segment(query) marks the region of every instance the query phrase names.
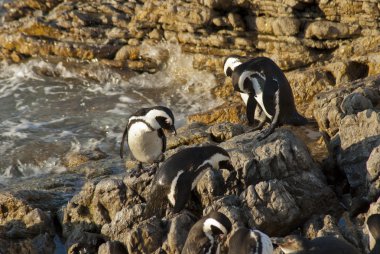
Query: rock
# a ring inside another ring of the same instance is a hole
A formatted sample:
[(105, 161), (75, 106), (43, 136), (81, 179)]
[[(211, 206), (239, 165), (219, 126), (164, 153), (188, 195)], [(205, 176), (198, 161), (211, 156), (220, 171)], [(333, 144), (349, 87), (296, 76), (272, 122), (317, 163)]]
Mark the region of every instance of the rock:
[(370, 199), (372, 199), (380, 196), (380, 188), (379, 190), (380, 182), (380, 146), (377, 146), (377, 147), (373, 149), (366, 163), (367, 171), (367, 178), (369, 182), (369, 195)]
[(380, 145), (380, 113), (372, 110), (367, 110), (359, 112), (358, 114), (348, 115), (342, 119), (339, 129), (339, 134), (341, 142), (341, 150), (338, 156), (338, 165), (343, 169), (347, 176), (347, 178), (354, 194), (363, 196), (368, 192), (366, 180), (367, 171), (366, 166), (367, 161), (373, 149)]
[(181, 253), (181, 251), (184, 245), (187, 238), (188, 233), (196, 221), (193, 215), (191, 215), (185, 212), (182, 212), (171, 220), (168, 234), (167, 235), (168, 253)]
[(106, 241), (102, 235), (95, 233), (87, 232), (80, 229), (75, 229), (69, 236), (66, 241), (65, 245), (68, 254), (84, 253), (88, 252), (89, 253), (97, 253), (98, 249), (100, 245), (106, 242)]
[(208, 128), (207, 132), (211, 134), (212, 141), (213, 140), (217, 142), (222, 142), (232, 138), (233, 137), (241, 134), (244, 133), (244, 126), (238, 124), (234, 124), (229, 122), (224, 122), (226, 123), (215, 124)]
[(232, 229), (234, 230), (240, 227), (248, 225), (250, 217), (249, 214), (249, 209), (241, 200), (238, 196), (234, 195), (226, 195), (218, 199), (213, 202), (210, 206), (206, 207), (203, 211), (203, 215), (207, 214), (214, 210), (220, 212), (224, 214), (228, 217), (232, 224)]
[(45, 234), (40, 234), (33, 238), (29, 239), (14, 239), (10, 240), (9, 238), (5, 239), (0, 238), (0, 251), (3, 253), (20, 253), (41, 254), (45, 254), (54, 253), (55, 247), (52, 236), (47, 233), (43, 233)]
[(160, 220), (155, 217), (153, 217), (145, 221), (144, 221), (136, 225), (135, 228), (128, 233), (126, 241), (127, 241), (127, 245), (128, 253), (152, 253), (159, 249), (162, 244), (164, 233), (162, 225)]
[(305, 36), (306, 38), (329, 39), (340, 39), (349, 38), (359, 34), (360, 32), (360, 28), (358, 25), (354, 26), (350, 26), (346, 24), (327, 21), (316, 21), (307, 25), (305, 31)]
[(153, 179), (153, 175), (146, 173), (144, 173), (138, 176), (133, 176), (129, 175), (125, 176), (123, 180), (124, 183), (127, 188), (127, 203), (130, 204), (135, 204), (134, 202), (139, 201), (137, 200), (144, 201), (145, 201), (149, 195), (150, 191), (150, 187), (149, 189), (150, 184)]
[(38, 208), (33, 208), (22, 199), (15, 196), (10, 193), (5, 192), (0, 194), (0, 208), (2, 212), (0, 216), (0, 223), (2, 226), (0, 235), (10, 238), (15, 238), (20, 239), (33, 237), (43, 233), (53, 234), (52, 222), (49, 214), (44, 212)]
[(317, 237), (327, 236), (342, 237), (343, 237), (341, 233), (337, 224), (337, 222), (333, 216), (329, 215), (313, 215), (303, 226), (303, 230), (306, 237), (310, 239), (313, 239)]
[(196, 191), (198, 195), (200, 201), (203, 207), (205, 207), (211, 204), (214, 199), (216, 199), (216, 197), (221, 196), (225, 193), (226, 189), (225, 183), (220, 171), (214, 170), (208, 170), (201, 178), (198, 183), (196, 187)]
[(107, 242), (100, 245), (97, 253), (100, 254), (122, 254), (126, 253), (126, 250), (120, 243), (111, 241), (107, 241)]
[(73, 231), (78, 228), (83, 231), (94, 232), (99, 232), (102, 225), (110, 223), (118, 211), (122, 209), (122, 207), (126, 200), (125, 194), (126, 190), (124, 183), (120, 180), (109, 179), (105, 179), (96, 184), (92, 182), (87, 182), (80, 192), (72, 198), (63, 211), (63, 219), (62, 223), (64, 236), (66, 237)]
[(193, 123), (179, 128), (177, 131), (177, 135), (172, 135), (167, 138), (167, 149), (172, 149), (180, 146), (189, 145), (200, 144), (210, 142), (211, 140), (210, 134), (206, 131), (207, 127), (206, 125), (199, 123)]
[(187, 117), (187, 118), (190, 123), (195, 122), (210, 124), (227, 122), (234, 123), (242, 123), (245, 118), (245, 107), (242, 106), (242, 104), (230, 104), (226, 103), (209, 111), (202, 113), (191, 115)]
[(310, 107), (314, 107), (314, 112), (313, 114), (321, 130), (326, 131), (332, 138), (338, 131), (342, 120), (348, 113), (352, 112), (352, 113), (364, 110), (368, 107), (376, 108), (380, 97), (379, 89), (380, 81), (379, 76), (374, 76), (358, 81), (354, 85), (346, 86), (332, 90), (328, 92), (318, 94)]

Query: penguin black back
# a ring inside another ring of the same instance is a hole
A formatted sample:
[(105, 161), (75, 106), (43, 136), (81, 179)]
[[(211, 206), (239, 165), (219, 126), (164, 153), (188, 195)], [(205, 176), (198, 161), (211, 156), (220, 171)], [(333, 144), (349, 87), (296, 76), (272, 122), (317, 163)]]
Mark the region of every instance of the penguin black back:
[(162, 216), (164, 207), (166, 206), (168, 200), (173, 207), (173, 212), (176, 213), (183, 209), (190, 197), (191, 192), (195, 187), (197, 183), (207, 169), (215, 169), (224, 168), (233, 170), (228, 153), (224, 149), (214, 145), (186, 148), (169, 157), (160, 167), (157, 171), (154, 179), (152, 183), (152, 189), (147, 202), (146, 215), (148, 217), (155, 215)]
[(304, 125), (309, 121), (298, 113), (295, 106), (294, 97), (289, 83), (281, 69), (270, 58), (264, 57), (257, 57), (241, 63), (238, 57), (229, 57), (225, 62), (224, 70), (227, 76), (230, 74), (235, 91), (238, 91), (244, 94), (248, 94), (247, 105), (247, 117), (250, 124), (254, 124), (254, 116), (257, 103), (271, 121), (271, 125), (263, 134), (263, 139), (270, 134), (278, 124)]
[(228, 254), (273, 254), (273, 246), (271, 241), (269, 237), (265, 234), (257, 230), (252, 230), (245, 228), (241, 227), (234, 232), (229, 241), (229, 250)]
[(181, 253), (184, 254), (192, 254), (192, 253), (203, 254), (210, 253), (208, 254), (216, 253), (217, 248), (219, 243), (218, 238), (219, 235), (227, 235), (230, 231), (232, 226), (230, 221), (223, 213), (212, 211), (207, 215), (193, 225), (189, 232), (185, 243)]

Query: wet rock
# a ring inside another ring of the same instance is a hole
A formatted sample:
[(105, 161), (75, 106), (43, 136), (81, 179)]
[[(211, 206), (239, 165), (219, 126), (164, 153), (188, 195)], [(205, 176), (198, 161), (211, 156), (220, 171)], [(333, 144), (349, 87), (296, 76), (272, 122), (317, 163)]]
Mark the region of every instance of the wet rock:
[(126, 253), (126, 250), (120, 243), (111, 241), (107, 241), (107, 242), (100, 245), (97, 253), (100, 254), (122, 254)]
[(93, 149), (95, 150), (76, 151), (70, 152), (64, 156), (63, 160), (63, 164), (67, 167), (69, 168), (73, 168), (83, 164), (91, 160), (92, 161), (100, 160), (106, 158), (107, 156), (108, 155), (99, 149)]

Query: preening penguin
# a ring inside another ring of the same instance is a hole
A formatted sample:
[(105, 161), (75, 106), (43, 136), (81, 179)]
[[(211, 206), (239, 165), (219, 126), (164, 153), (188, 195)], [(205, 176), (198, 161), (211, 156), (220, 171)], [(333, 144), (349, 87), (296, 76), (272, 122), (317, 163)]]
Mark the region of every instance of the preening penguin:
[(196, 186), (203, 174), (209, 169), (218, 169), (223, 168), (233, 170), (229, 155), (223, 148), (213, 145), (186, 148), (169, 157), (160, 167), (156, 173), (155, 177), (152, 184), (152, 190), (147, 202), (146, 213), (146, 218), (155, 215), (162, 217), (163, 208), (167, 205), (166, 199), (173, 207), (173, 212), (176, 213), (180, 211), (184, 208), (190, 197), (191, 192)]
[(370, 254), (376, 254), (380, 253), (380, 214), (373, 214), (369, 216), (366, 223), (369, 231)]
[(218, 241), (218, 235), (227, 235), (230, 231), (232, 226), (230, 220), (223, 214), (219, 212), (213, 211), (204, 217), (193, 225), (189, 232), (185, 243), (181, 253), (184, 254), (211, 254), (216, 253), (219, 242)]
[[(298, 113), (295, 106), (293, 94), (289, 83), (281, 69), (269, 58), (265, 57), (259, 57), (243, 62), (236, 56), (230, 56), (225, 60), (224, 67), (225, 75), (231, 77), (233, 85), (235, 90), (241, 93), (242, 98), (247, 106), (247, 117), (250, 124), (254, 125), (254, 115), (257, 103), (271, 121), (270, 127), (261, 133), (259, 139), (263, 139), (272, 133), (275, 127), (280, 124), (303, 125), (307, 123), (307, 119)], [(262, 128), (261, 124), (256, 128)]]
[(281, 250), (286, 254), (290, 253), (295, 254), (361, 254), (358, 250), (345, 240), (341, 239), (331, 236), (320, 237), (310, 240), (301, 236), (295, 235), (290, 235), (283, 238), (271, 238), (272, 242), (280, 246)]
[(176, 132), (174, 124), (174, 116), (172, 112), (169, 108), (162, 106), (155, 106), (157, 107), (146, 108), (142, 108), (130, 116), (121, 141), (120, 154), (121, 158), (123, 158), (124, 150), (124, 141), (126, 137), (129, 148), (134, 158), (140, 162), (138, 167), (142, 168), (142, 163), (156, 163), (160, 161), (166, 149), (166, 137), (163, 130), (168, 130), (174, 133)]
[(232, 235), (229, 241), (229, 250), (228, 254), (273, 254), (273, 247), (272, 243), (270, 239), (267, 235), (262, 232), (258, 230), (254, 230), (241, 227), (236, 230)]

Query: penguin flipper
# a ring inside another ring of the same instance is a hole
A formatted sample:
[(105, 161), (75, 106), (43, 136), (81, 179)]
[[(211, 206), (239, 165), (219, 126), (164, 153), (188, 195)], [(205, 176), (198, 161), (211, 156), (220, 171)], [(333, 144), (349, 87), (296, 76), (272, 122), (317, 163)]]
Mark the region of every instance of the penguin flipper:
[(257, 102), (253, 94), (249, 94), (248, 100), (247, 103), (246, 113), (249, 125), (253, 125), (255, 120), (255, 111), (257, 103)]
[(272, 133), (277, 126), (279, 121), (280, 109), (280, 90), (278, 82), (277, 84), (277, 89), (275, 93), (274, 94), (275, 109), (275, 113), (272, 119), (270, 126), (259, 134), (257, 138), (259, 141), (264, 139)]
[(124, 144), (125, 140), (127, 137), (128, 129), (128, 125), (127, 125), (124, 131), (121, 142), (120, 147), (120, 156), (123, 160), (124, 148)]
[(174, 213), (177, 213), (181, 211), (185, 206), (189, 200), (190, 198), (191, 190), (191, 186), (192, 180), (189, 173), (188, 172), (181, 174), (177, 182), (175, 189), (175, 204), (173, 209)]
[(167, 194), (167, 189), (164, 185), (155, 184), (154, 185), (148, 199), (147, 200), (146, 206), (144, 214), (144, 218), (147, 219), (155, 215), (159, 218), (162, 218), (164, 215), (164, 211), (167, 205), (167, 197), (166, 192)]

